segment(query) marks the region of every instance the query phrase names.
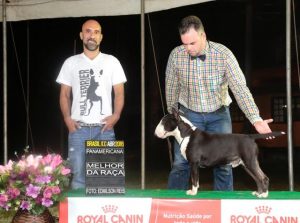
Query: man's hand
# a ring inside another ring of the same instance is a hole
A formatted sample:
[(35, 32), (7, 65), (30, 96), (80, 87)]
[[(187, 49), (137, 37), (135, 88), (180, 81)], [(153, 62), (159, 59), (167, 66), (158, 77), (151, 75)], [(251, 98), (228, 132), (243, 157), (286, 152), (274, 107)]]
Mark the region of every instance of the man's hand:
[(79, 124), (74, 120), (70, 117), (66, 118), (64, 120), (68, 129), (70, 133), (74, 132), (78, 129), (80, 128)]
[(115, 114), (111, 114), (113, 115), (107, 117), (103, 119), (103, 123), (105, 123), (103, 128), (102, 128), (101, 132), (104, 132), (105, 130), (109, 130), (113, 128), (114, 126), (118, 121), (120, 117), (120, 115)]
[[(272, 132), (268, 124), (269, 123), (273, 122), (273, 119), (266, 119), (268, 120), (259, 121), (255, 122), (254, 125), (255, 128), (258, 133), (263, 134), (270, 133)], [(269, 136), (271, 137), (267, 137), (266, 139), (272, 139), (276, 137), (273, 136)]]

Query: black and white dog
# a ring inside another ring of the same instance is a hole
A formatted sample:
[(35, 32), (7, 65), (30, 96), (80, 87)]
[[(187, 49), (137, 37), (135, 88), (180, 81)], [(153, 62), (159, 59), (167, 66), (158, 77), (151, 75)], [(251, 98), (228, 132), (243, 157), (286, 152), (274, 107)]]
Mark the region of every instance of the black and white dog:
[(210, 167), (219, 165), (230, 164), (234, 167), (242, 164), (245, 170), (255, 181), (257, 185), (257, 191), (251, 193), (259, 198), (264, 198), (268, 197), (268, 193), (269, 181), (268, 177), (264, 174), (259, 165), (258, 158), (258, 148), (255, 139), (266, 138), (283, 135), (286, 133), (282, 132), (274, 132), (267, 134), (211, 134), (200, 130), (193, 126), (192, 123), (185, 118), (179, 115), (178, 111), (173, 109), (172, 114), (169, 114), (163, 117), (155, 129), (155, 135), (160, 138), (166, 138), (170, 136), (174, 136), (180, 146), (181, 153), (189, 163), (191, 168), (191, 180), (192, 188), (186, 192), (189, 195), (196, 195), (199, 187), (199, 167)]

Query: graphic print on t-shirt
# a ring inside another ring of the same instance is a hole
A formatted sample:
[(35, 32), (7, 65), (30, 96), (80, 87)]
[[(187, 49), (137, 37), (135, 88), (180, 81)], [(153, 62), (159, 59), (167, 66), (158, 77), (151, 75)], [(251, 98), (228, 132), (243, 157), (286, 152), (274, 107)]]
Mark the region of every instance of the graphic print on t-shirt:
[(80, 107), (80, 111), (81, 115), (85, 116), (89, 115), (93, 107), (95, 102), (99, 102), (100, 108), (100, 114), (103, 115), (102, 110), (102, 97), (99, 90), (100, 86), (101, 75), (103, 74), (103, 70), (100, 70), (99, 74), (98, 72), (94, 73), (93, 69), (89, 69), (91, 70), (83, 70), (79, 71), (80, 76), (80, 80), (81, 98), (85, 98), (83, 102)]

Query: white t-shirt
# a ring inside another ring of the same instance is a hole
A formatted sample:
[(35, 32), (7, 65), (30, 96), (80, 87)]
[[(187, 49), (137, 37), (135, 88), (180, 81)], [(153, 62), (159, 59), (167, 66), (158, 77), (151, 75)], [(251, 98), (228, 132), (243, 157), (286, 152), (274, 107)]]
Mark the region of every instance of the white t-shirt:
[(82, 53), (68, 58), (64, 63), (56, 80), (58, 83), (70, 86), (72, 87), (72, 95), (73, 99), (72, 102), (71, 115), (72, 119), (86, 123), (100, 123), (106, 117), (112, 114), (112, 87), (117, 84), (124, 83), (127, 81), (122, 67), (118, 59), (111, 55), (100, 53), (92, 60), (87, 57), (84, 53)]

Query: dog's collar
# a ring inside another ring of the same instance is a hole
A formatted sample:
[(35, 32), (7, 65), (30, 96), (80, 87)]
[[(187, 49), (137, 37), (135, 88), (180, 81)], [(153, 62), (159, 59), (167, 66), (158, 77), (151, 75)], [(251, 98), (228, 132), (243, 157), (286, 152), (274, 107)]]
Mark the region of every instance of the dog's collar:
[(194, 131), (197, 127), (193, 125), (191, 125), (192, 130)]
[(179, 145), (179, 147), (180, 149), (183, 142), (185, 139), (186, 138), (188, 137), (184, 137), (181, 141)]

